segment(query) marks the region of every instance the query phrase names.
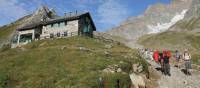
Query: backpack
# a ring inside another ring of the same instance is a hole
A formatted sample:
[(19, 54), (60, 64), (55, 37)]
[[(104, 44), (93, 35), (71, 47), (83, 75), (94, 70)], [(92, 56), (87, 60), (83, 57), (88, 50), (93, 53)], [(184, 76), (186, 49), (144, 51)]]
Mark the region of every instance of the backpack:
[(184, 60), (190, 60), (191, 58), (189, 54), (185, 55), (185, 52), (184, 55)]
[(171, 52), (170, 51), (166, 51), (167, 57), (171, 58), (169, 57), (171, 57)]
[(180, 55), (177, 51), (175, 54), (175, 58), (178, 59), (180, 59)]

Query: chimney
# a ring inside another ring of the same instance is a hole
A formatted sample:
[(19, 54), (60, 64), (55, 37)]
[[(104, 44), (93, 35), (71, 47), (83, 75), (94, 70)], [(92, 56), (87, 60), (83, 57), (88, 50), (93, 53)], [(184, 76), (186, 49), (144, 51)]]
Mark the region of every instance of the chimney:
[(70, 12), (70, 17), (72, 14), (72, 12)]
[(67, 16), (67, 13), (64, 13), (64, 16)]
[(76, 9), (76, 14), (77, 16), (78, 12)]

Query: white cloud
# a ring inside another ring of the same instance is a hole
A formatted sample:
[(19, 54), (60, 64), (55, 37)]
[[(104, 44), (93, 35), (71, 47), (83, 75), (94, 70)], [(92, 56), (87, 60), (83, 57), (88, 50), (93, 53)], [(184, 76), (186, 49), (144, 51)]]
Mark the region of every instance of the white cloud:
[(126, 19), (129, 14), (129, 11), (127, 7), (120, 2), (120, 0), (104, 0), (104, 2), (103, 0), (98, 8), (98, 14), (100, 17), (99, 23), (111, 25), (109, 26), (115, 26), (121, 22)]
[(0, 0), (0, 17), (4, 18), (2, 19), (12, 20), (12, 21), (17, 19), (27, 14), (29, 12), (22, 7), (26, 4), (22, 3), (18, 3), (20, 2), (17, 0)]

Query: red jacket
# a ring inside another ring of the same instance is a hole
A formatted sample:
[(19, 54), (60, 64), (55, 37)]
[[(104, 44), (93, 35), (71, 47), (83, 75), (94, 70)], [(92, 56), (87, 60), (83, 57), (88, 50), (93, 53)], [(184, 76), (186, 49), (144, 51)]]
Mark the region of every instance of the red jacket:
[(159, 57), (159, 53), (160, 52), (156, 51), (153, 53), (153, 57), (155, 61), (158, 61)]

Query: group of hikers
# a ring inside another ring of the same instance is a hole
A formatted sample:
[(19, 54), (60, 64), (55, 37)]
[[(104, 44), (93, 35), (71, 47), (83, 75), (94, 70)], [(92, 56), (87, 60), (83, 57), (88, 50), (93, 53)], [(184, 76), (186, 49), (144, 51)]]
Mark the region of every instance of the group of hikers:
[(184, 61), (185, 71), (186, 75), (191, 75), (191, 73), (190, 69), (192, 69), (191, 62), (191, 56), (187, 49), (185, 50), (184, 51), (182, 55), (179, 50), (175, 50), (173, 54), (172, 51), (166, 50), (168, 49), (164, 49), (161, 51), (157, 50), (145, 49), (140, 50), (143, 52), (141, 52), (145, 57), (146, 59), (150, 60), (155, 61), (158, 66), (159, 64), (160, 69), (164, 75), (166, 75), (171, 76), (170, 69), (170, 65), (174, 60), (175, 64), (174, 66), (180, 68), (181, 64), (180, 66), (180, 61)]

